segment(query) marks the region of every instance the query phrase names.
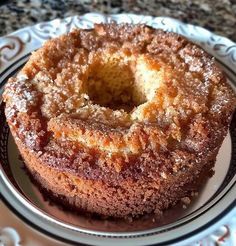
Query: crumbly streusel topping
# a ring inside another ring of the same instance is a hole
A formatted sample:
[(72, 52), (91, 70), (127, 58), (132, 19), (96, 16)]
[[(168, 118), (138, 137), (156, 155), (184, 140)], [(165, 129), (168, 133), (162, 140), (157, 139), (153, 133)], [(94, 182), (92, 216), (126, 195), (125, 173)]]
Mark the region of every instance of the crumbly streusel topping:
[(33, 54), (18, 76), (9, 80), (4, 93), (4, 100), (7, 104), (6, 113), (9, 123), (19, 128), (20, 138), (25, 134), (25, 138), (32, 147), (44, 145), (53, 138), (59, 141), (72, 141), (88, 148), (94, 148), (109, 154), (119, 153), (124, 154), (138, 154), (148, 150), (155, 151), (165, 151), (176, 148), (186, 148), (192, 151), (201, 151), (208, 141), (224, 124), (230, 116), (235, 106), (235, 96), (227, 84), (225, 76), (219, 67), (215, 64), (215, 60), (198, 47), (179, 35), (165, 32), (140, 25), (136, 26), (111, 24), (107, 25), (101, 24), (90, 30), (75, 30), (68, 34), (46, 42), (44, 46)]

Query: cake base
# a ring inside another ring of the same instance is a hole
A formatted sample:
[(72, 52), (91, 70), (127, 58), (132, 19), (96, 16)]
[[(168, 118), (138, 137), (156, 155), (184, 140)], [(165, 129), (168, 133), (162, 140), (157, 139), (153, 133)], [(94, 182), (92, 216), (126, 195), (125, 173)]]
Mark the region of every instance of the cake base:
[(67, 209), (75, 211), (79, 213), (89, 213), (98, 215), (102, 218), (112, 217), (123, 218), (138, 217), (150, 213), (161, 214), (163, 210), (173, 206), (178, 202), (187, 198), (188, 202), (190, 202), (191, 193), (198, 191), (201, 186), (212, 174), (212, 169), (216, 159), (210, 160), (211, 156), (216, 156), (213, 152), (204, 166), (199, 164), (179, 175), (174, 176), (157, 187), (155, 182), (145, 182), (127, 180), (123, 182), (118, 186), (113, 186), (98, 180), (87, 180), (76, 176), (75, 174), (47, 166), (40, 162), (39, 158), (25, 147), (21, 142), (17, 141), (18, 147), (22, 155), (25, 165), (31, 176), (47, 197)]

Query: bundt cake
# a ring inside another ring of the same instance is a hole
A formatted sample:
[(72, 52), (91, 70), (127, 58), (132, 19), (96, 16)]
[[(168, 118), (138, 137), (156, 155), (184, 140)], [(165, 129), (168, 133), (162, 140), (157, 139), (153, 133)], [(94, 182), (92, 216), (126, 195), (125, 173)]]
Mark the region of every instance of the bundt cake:
[(26, 64), (16, 76), (9, 79), (4, 91), (5, 113), (12, 134), (29, 171), (36, 181), (59, 202), (79, 210), (106, 216), (119, 217), (136, 217), (146, 213), (158, 213), (187, 197), (202, 176), (207, 176), (214, 166), (218, 151), (227, 132), (236, 103), (235, 94), (227, 83), (226, 77), (213, 58), (199, 47), (180, 35), (142, 25), (112, 24), (96, 24), (93, 29), (77, 30), (46, 42), (43, 47), (33, 53)]

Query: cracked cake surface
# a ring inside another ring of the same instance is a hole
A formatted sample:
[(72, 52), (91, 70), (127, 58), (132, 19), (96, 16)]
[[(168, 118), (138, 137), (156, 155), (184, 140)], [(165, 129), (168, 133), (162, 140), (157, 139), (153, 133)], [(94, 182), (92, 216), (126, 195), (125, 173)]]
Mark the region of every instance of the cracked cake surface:
[(213, 58), (199, 47), (180, 35), (166, 32), (143, 25), (113, 24), (96, 24), (93, 29), (83, 30), (78, 29), (46, 42), (43, 47), (33, 53), (29, 60), (16, 77), (10, 78), (6, 85), (3, 97), (6, 104), (6, 117), (14, 138), (29, 170), (42, 187), (51, 192), (61, 201), (76, 208), (99, 214), (117, 217), (134, 216), (161, 210), (173, 205), (187, 195), (198, 181), (213, 168), (217, 153), (227, 132), (236, 103), (236, 96), (226, 81), (226, 77)]

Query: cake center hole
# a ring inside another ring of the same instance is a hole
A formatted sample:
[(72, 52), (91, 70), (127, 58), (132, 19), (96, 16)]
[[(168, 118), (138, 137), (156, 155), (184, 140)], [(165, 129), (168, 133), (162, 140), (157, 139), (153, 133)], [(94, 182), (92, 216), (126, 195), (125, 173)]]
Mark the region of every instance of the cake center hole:
[(133, 111), (133, 108), (138, 106), (146, 101), (146, 96), (138, 93), (139, 87), (137, 83), (136, 68), (132, 61), (128, 61), (120, 57), (115, 55), (111, 55), (111, 56), (103, 58), (99, 61), (93, 64), (87, 83), (88, 89), (87, 87), (88, 94), (91, 100), (96, 104), (116, 110), (119, 109), (123, 109), (127, 112)]

